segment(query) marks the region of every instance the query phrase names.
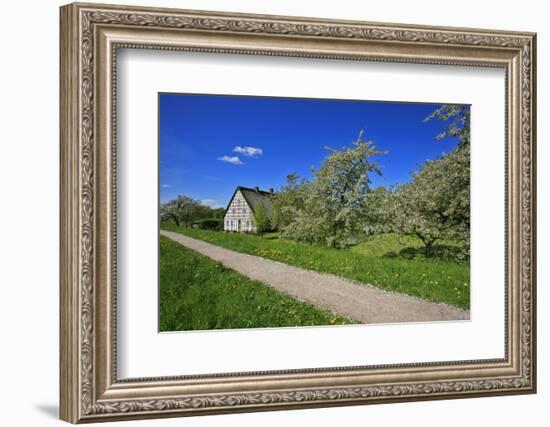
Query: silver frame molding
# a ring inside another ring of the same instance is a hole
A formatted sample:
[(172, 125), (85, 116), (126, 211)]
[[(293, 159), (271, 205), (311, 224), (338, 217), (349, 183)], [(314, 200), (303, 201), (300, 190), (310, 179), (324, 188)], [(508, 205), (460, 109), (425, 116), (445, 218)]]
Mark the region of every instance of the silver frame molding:
[[(530, 393), (536, 392), (536, 284), (535, 81), (536, 35), (532, 33), (345, 21), (76, 3), (61, 7), (60, 72), (61, 201), (60, 206), (60, 418), (71, 423), (299, 408)], [(506, 230), (506, 284), (505, 358), (496, 360), (481, 360), (395, 365), (344, 367), (164, 378), (117, 379), (116, 354), (116, 60), (118, 48), (182, 50), (234, 54), (293, 56), (361, 61), (382, 61), (505, 68), (506, 74), (506, 175)]]

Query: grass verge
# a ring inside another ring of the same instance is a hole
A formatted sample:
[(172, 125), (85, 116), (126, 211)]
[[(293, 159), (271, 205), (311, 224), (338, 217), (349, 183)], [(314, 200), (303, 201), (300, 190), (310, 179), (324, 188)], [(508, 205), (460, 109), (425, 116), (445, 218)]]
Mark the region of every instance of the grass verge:
[(253, 281), (234, 271), (167, 238), (161, 236), (160, 243), (160, 331), (169, 331), (248, 328), (327, 325), (357, 323), (352, 320), (338, 316), (332, 313), (279, 292), (257, 281)]

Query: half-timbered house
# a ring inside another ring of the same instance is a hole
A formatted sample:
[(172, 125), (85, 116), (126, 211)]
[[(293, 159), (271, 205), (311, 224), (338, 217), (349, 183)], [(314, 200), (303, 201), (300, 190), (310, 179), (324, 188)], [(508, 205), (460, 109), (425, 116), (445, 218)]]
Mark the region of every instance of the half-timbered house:
[(254, 213), (257, 207), (262, 204), (266, 211), (269, 217), (271, 217), (272, 209), (272, 205), (271, 198), (273, 194), (273, 189), (266, 191), (261, 191), (258, 187), (248, 188), (239, 186), (236, 189), (226, 209), (224, 216), (224, 231), (245, 232), (256, 232), (254, 220)]

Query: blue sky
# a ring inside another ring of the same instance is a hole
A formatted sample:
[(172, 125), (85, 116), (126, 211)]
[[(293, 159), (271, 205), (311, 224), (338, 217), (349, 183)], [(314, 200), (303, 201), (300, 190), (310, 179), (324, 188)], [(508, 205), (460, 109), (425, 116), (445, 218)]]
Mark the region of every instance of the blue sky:
[(189, 196), (213, 207), (225, 207), (237, 185), (241, 186), (279, 189), (290, 171), (304, 177), (311, 177), (311, 166), (318, 167), (329, 152), (323, 147), (341, 148), (352, 144), (361, 129), (365, 129), (364, 138), (374, 141), (377, 148), (388, 153), (378, 157), (383, 173), (382, 177), (372, 176), (374, 186), (409, 182), (411, 172), (418, 169), (418, 164), (452, 150), (456, 144), (454, 139), (435, 140), (435, 136), (445, 128), (445, 123), (435, 119), (428, 122), (422, 120), (441, 104), (400, 103), (261, 97), (171, 94), (159, 94), (160, 194), (161, 203), (180, 195)]

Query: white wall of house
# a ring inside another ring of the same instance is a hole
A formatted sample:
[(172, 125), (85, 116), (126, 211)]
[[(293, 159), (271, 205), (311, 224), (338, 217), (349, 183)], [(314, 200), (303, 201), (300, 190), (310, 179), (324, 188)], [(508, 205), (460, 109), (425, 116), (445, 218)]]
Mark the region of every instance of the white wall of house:
[(224, 231), (247, 232), (255, 232), (256, 230), (254, 223), (253, 215), (252, 211), (240, 191), (237, 191), (224, 217)]

